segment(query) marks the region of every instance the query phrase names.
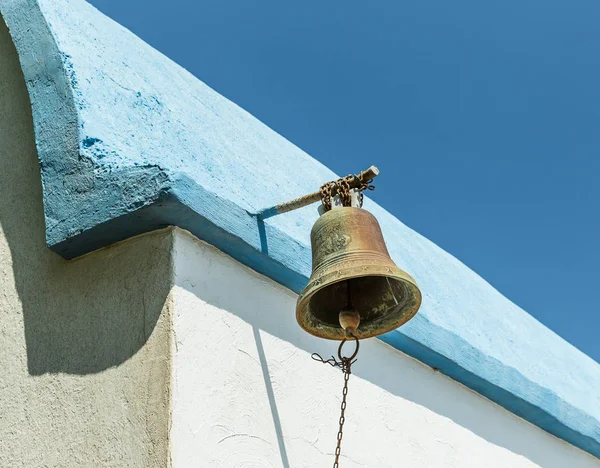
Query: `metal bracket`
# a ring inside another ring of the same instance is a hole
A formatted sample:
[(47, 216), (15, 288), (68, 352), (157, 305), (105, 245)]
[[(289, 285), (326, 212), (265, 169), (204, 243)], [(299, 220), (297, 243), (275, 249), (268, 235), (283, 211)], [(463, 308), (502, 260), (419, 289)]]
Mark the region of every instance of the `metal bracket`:
[[(264, 219), (298, 209), (320, 201), (321, 197), (320, 192), (317, 191), (310, 194), (262, 210), (257, 215), (258, 217)], [(350, 188), (355, 189), (359, 187), (363, 184), (367, 183), (377, 176), (380, 172), (376, 166), (372, 166), (357, 175), (354, 180), (350, 182)], [(337, 196), (335, 190), (332, 194), (334, 198)], [(356, 192), (354, 189), (352, 193)]]

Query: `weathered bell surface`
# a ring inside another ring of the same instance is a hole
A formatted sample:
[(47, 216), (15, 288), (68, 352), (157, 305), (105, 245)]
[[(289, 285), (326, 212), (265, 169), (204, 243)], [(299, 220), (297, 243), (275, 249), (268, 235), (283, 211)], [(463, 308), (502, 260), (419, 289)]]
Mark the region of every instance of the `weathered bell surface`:
[[(339, 323), (351, 324), (351, 332), (359, 339), (373, 337), (395, 329), (413, 317), (421, 304), (421, 293), (413, 278), (394, 264), (389, 255), (378, 223), (375, 217), (363, 208), (341, 207), (326, 212), (316, 221), (311, 233), (313, 271), (308, 284), (298, 298), (296, 313), (297, 321), (304, 330), (313, 335), (328, 339), (343, 340), (347, 334)], [(352, 318), (353, 311), (358, 311), (360, 318)]]

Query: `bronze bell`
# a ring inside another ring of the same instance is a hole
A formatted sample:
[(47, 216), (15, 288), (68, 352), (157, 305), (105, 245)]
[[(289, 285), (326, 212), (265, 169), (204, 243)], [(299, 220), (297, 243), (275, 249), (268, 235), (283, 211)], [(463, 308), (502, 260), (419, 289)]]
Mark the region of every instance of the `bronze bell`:
[(327, 339), (342, 340), (350, 335), (360, 339), (376, 336), (397, 328), (413, 317), (421, 305), (421, 293), (414, 279), (395, 265), (388, 253), (379, 224), (374, 216), (363, 208), (339, 207), (324, 213), (316, 222), (311, 231), (312, 257), (313, 270), (308, 284), (298, 297), (296, 315), (299, 325), (310, 334)]

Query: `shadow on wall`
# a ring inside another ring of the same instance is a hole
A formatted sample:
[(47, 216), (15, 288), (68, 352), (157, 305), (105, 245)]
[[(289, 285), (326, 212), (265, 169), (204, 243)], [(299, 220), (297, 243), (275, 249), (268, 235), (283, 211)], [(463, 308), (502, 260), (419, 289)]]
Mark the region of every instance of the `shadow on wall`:
[[(58, 373), (83, 374), (95, 373), (123, 363), (143, 347), (157, 323), (170, 288), (166, 269), (170, 267), (168, 242), (171, 234), (164, 234), (162, 241), (154, 242), (155, 252), (148, 252), (148, 243), (132, 242), (125, 248), (113, 247), (96, 254), (67, 262), (49, 249), (45, 242), (42, 190), (29, 99), (16, 52), (4, 23), (0, 16), (0, 49), (2, 61), (0, 73), (0, 276), (14, 277), (18, 299), (9, 297), (9, 310), (0, 310), (0, 328), (15, 327), (21, 307), (23, 312), (28, 368), (30, 374)], [(1, 291), (9, 296), (15, 292)]]
[(260, 363), (272, 417), (275, 431), (277, 438), (279, 450), (283, 468), (290, 468), (289, 460), (284, 440), (279, 413), (276, 402), (273, 386), (270, 378), (270, 374), (267, 360), (259, 329), (253, 326), (253, 334), (256, 345)]
[[(484, 398), (465, 388), (448, 378), (408, 357), (403, 361), (390, 358), (391, 348), (377, 339), (363, 341), (359, 358), (352, 370), (353, 375), (370, 382), (396, 396), (415, 403), (449, 419), (481, 438), (521, 456), (540, 466), (547, 468), (563, 468), (569, 465), (576, 449), (524, 421)], [(265, 293), (265, 279), (256, 274), (252, 282), (247, 280), (248, 275), (236, 275), (231, 272), (244, 267), (233, 265), (233, 260), (229, 259), (223, 263), (210, 261), (200, 286), (184, 281), (185, 273), (178, 281), (179, 286), (196, 295), (201, 301), (234, 314), (252, 327), (264, 379), (283, 466), (289, 466), (287, 451), (276, 400), (273, 394), (269, 366), (260, 333), (264, 331), (307, 352), (306, 366), (319, 366), (307, 356), (316, 351), (326, 358), (336, 353), (338, 343), (313, 337), (302, 331), (296, 323), (292, 300), (286, 301), (291, 309), (281, 310), (282, 301), (272, 299), (282, 294)], [(332, 408), (331, 418), (337, 418), (339, 408)], [(589, 466), (596, 466), (596, 459), (589, 456)], [(235, 291), (244, 291), (244, 294), (226, 294), (226, 290)], [(223, 277), (227, 277), (227, 290), (222, 287)], [(414, 368), (422, 366), (415, 378)], [(580, 461), (588, 456), (582, 452)], [(342, 377), (339, 381), (341, 393)], [(547, 450), (554, 446), (557, 450)]]

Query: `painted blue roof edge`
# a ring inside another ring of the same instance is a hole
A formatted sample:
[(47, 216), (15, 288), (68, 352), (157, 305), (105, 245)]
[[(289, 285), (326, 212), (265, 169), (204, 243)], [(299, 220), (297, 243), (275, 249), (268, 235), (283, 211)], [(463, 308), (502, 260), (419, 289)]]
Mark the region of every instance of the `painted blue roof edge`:
[[(14, 39), (30, 96), (42, 178), (47, 245), (68, 259), (128, 237), (171, 224), (187, 229), (245, 264), (299, 293), (310, 272), (309, 230), (317, 215), (313, 207), (262, 221), (253, 214), (261, 209), (309, 192), (336, 175), (83, 1), (75, 0), (0, 0), (0, 11)], [(600, 367), (494, 290), (491, 286), (451, 256), (405, 226), (369, 200), (365, 206), (378, 216), (393, 259), (416, 278), (424, 294), (423, 310), (405, 327), (381, 337), (385, 342), (437, 369), (549, 432), (600, 458), (600, 398), (593, 392), (600, 387)], [(257, 176), (272, 173), (268, 181)]]

